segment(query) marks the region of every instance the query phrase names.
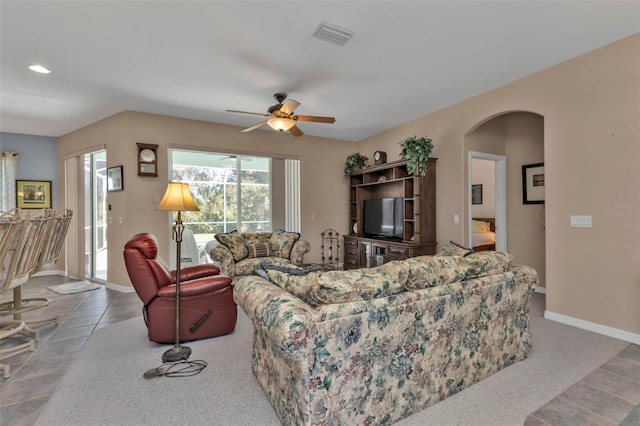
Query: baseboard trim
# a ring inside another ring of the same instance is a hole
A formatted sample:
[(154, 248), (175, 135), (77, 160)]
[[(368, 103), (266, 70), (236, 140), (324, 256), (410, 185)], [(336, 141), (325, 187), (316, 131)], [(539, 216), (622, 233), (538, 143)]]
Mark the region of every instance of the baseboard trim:
[(535, 292), (537, 293), (546, 294), (546, 287), (542, 287), (538, 286), (537, 288), (536, 286)]
[(36, 273), (31, 276), (37, 277), (42, 276), (50, 276), (52, 275), (65, 276), (65, 272), (61, 270), (57, 270), (51, 269), (53, 270), (45, 270), (39, 271)]
[(123, 293), (131, 293), (136, 292), (134, 288), (130, 286), (124, 286), (107, 282), (105, 286), (108, 289), (116, 291)]
[(579, 319), (545, 310), (544, 314), (544, 318), (553, 321), (561, 323), (614, 338), (636, 344), (640, 345), (640, 334), (634, 333), (627, 331)]

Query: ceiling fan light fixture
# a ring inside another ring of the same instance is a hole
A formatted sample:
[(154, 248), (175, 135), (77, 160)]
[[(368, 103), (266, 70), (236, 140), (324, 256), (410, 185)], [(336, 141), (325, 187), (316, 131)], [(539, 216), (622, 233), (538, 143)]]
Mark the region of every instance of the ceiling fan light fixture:
[(287, 118), (274, 117), (267, 120), (267, 124), (273, 129), (279, 131), (286, 131), (293, 127), (295, 124), (294, 120)]

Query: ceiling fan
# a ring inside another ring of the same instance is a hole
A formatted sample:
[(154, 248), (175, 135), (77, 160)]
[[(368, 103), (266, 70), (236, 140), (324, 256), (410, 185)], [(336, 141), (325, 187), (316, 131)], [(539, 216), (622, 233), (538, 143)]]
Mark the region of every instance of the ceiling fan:
[(229, 112), (263, 116), (269, 119), (242, 130), (242, 132), (249, 132), (268, 124), (273, 130), (283, 131), (288, 130), (293, 136), (297, 137), (304, 134), (296, 125), (296, 121), (307, 122), (330, 123), (335, 123), (335, 117), (312, 116), (306, 115), (295, 115), (294, 110), (301, 104), (297, 101), (290, 99), (285, 100), (287, 96), (285, 93), (276, 93), (274, 96), (278, 103), (268, 108), (268, 113), (258, 113), (234, 110), (225, 110)]

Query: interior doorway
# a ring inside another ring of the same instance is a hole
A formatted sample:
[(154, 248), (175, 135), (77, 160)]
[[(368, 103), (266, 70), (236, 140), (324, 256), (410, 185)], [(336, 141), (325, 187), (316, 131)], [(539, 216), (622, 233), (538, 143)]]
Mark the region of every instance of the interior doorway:
[[(495, 220), (495, 250), (500, 251), (507, 251), (507, 201), (506, 178), (506, 156), (473, 151), (468, 151), (468, 192), (469, 196), (467, 201), (469, 240), (470, 246), (473, 246), (473, 230), (472, 221), (474, 218), (474, 203), (477, 203), (477, 198), (478, 190), (474, 194), (473, 186), (478, 185), (488, 186), (485, 188), (481, 187), (481, 204), (488, 208), (483, 212), (479, 213), (482, 218), (491, 218), (491, 211)], [(493, 167), (486, 169), (494, 172), (483, 179), (483, 184), (474, 182), (474, 162), (477, 169), (480, 165), (479, 161), (488, 162), (492, 163)], [(494, 204), (492, 206), (488, 205), (490, 203)]]

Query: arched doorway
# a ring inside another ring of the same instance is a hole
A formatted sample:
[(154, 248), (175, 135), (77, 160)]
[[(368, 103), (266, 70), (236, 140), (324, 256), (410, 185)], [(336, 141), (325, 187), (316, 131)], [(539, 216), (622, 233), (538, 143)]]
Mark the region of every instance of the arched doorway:
[(465, 205), (466, 215), (465, 229), (469, 245), (472, 245), (472, 225), (474, 206), (471, 201), (473, 180), (473, 159), (487, 159), (495, 162), (496, 166), (504, 162), (504, 180), (498, 169), (503, 166), (497, 166), (492, 182), (495, 199), (496, 239), (504, 237), (504, 245), (496, 240), (496, 249), (505, 250), (514, 255), (515, 262), (533, 267), (538, 273), (541, 287), (545, 286), (545, 204), (523, 204), (522, 166), (544, 162), (544, 117), (532, 112), (517, 111), (498, 114), (490, 117), (474, 126), (464, 137), (463, 144), (466, 165), (465, 170), (465, 196), (468, 201)]

